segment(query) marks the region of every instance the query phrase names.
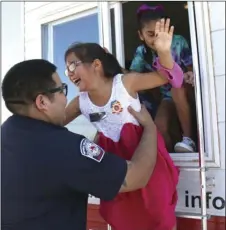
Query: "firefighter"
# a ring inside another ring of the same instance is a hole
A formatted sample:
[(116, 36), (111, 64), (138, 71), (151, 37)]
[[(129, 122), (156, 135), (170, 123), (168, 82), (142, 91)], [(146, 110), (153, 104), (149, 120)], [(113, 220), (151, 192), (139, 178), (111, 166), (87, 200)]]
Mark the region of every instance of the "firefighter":
[(143, 188), (147, 183), (155, 166), (157, 151), (157, 137), (156, 128), (149, 114), (144, 107), (139, 113), (131, 109), (131, 112), (144, 128), (143, 135), (131, 161), (127, 161), (113, 154), (106, 152), (97, 145), (83, 136), (68, 131), (63, 125), (65, 117), (65, 109), (67, 102), (67, 85), (61, 81), (56, 71), (56, 66), (45, 60), (37, 59), (20, 62), (13, 66), (7, 73), (2, 83), (2, 92), (6, 107), (14, 114), (4, 122), (1, 127), (2, 140), (1, 144), (2, 166), (2, 229), (19, 230), (86, 230), (87, 201), (89, 194), (105, 200), (111, 200), (120, 192), (126, 192)]

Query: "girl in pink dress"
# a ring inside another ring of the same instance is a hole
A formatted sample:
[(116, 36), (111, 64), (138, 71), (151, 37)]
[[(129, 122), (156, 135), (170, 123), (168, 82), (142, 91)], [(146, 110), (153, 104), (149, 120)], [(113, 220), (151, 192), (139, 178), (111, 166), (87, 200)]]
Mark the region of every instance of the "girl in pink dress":
[[(173, 32), (173, 28), (169, 28), (169, 19), (166, 23), (163, 19), (161, 22), (156, 24), (156, 43), (157, 51), (159, 55), (155, 63), (158, 72), (146, 73), (147, 74), (133, 73), (122, 74), (121, 67), (114, 57), (97, 44), (91, 43), (76, 44), (69, 47), (65, 54), (65, 60), (67, 64), (67, 74), (72, 82), (76, 84), (80, 91), (79, 95), (69, 104), (66, 110), (67, 124), (81, 114), (91, 121), (98, 131), (98, 143), (105, 151), (114, 153), (127, 160), (131, 159), (140, 139), (143, 129), (127, 110), (128, 106), (131, 106), (138, 111), (142, 108), (137, 93), (138, 91), (163, 85), (168, 82), (174, 87), (181, 87), (183, 80), (183, 73), (180, 67), (174, 62), (170, 53), (170, 49)], [(158, 154), (155, 168), (147, 185), (142, 189), (136, 191), (119, 194), (113, 201), (105, 201), (101, 200), (100, 209), (100, 213), (107, 223), (111, 225), (114, 230), (174, 230), (176, 224), (175, 209), (177, 198), (178, 169), (176, 168), (167, 151), (162, 137), (158, 133)]]

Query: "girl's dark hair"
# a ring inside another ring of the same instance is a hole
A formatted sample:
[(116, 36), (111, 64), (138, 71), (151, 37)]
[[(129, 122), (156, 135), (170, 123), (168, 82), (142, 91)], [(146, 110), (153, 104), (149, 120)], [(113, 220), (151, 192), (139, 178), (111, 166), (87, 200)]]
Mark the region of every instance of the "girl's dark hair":
[(122, 69), (116, 58), (111, 54), (105, 51), (99, 44), (95, 43), (74, 43), (66, 50), (65, 55), (65, 62), (67, 57), (70, 53), (74, 53), (78, 59), (84, 63), (92, 63), (95, 59), (99, 59), (101, 61), (103, 68), (104, 75), (108, 78), (112, 78), (116, 75), (120, 73), (122, 73)]
[[(163, 6), (159, 5), (155, 6), (152, 7), (145, 4), (144, 4), (140, 6), (137, 11), (137, 18), (138, 30), (141, 32), (145, 25), (146, 24), (153, 20), (154, 21), (158, 20), (162, 18), (168, 19), (166, 18), (168, 18), (165, 14)], [(146, 51), (144, 55), (144, 59), (149, 63), (152, 63), (153, 61), (153, 54), (151, 50), (146, 44), (144, 41), (144, 44)]]
[(140, 6), (137, 11), (137, 17), (138, 29), (141, 31), (143, 27), (144, 27), (146, 23), (148, 23), (153, 20), (157, 20), (163, 18), (169, 18), (165, 15), (164, 8), (160, 5), (152, 7), (149, 6), (145, 4), (144, 4)]

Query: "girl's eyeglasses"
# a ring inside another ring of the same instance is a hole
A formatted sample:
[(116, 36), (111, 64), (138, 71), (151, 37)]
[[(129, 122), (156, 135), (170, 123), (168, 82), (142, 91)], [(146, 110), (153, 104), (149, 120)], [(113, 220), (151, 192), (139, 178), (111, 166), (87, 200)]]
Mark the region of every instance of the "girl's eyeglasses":
[(68, 73), (70, 72), (74, 72), (77, 67), (78, 66), (83, 62), (81, 61), (75, 61), (71, 63), (70, 63), (69, 67), (68, 65), (65, 71), (65, 74), (68, 78)]

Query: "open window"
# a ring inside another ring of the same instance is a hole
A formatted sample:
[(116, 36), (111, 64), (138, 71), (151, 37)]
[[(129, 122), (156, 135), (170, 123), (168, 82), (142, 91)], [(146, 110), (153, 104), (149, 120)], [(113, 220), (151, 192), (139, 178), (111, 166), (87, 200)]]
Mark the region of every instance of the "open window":
[[(65, 67), (64, 54), (66, 50), (72, 43), (77, 42), (93, 42), (98, 43), (100, 42), (99, 29), (99, 25), (98, 18), (97, 9), (92, 9), (87, 11), (78, 13), (78, 14), (48, 23), (42, 25), (42, 57), (51, 61), (57, 66), (57, 70), (61, 78), (62, 82), (67, 83), (68, 87), (68, 96), (67, 94), (68, 103), (78, 94), (78, 90), (65, 75)], [(76, 119), (71, 122), (67, 125), (67, 128), (72, 131), (83, 135), (90, 139), (93, 139), (96, 133), (96, 130), (92, 124), (82, 115)], [(81, 28), (86, 28), (84, 30)]]
[[(115, 55), (122, 66), (128, 68), (135, 52), (136, 48), (140, 43), (137, 33), (136, 18), (136, 11), (139, 6), (144, 3), (151, 6), (159, 4), (163, 5), (168, 15), (175, 26), (175, 34), (180, 34), (186, 39), (192, 51), (193, 65), (196, 81), (196, 86), (194, 89), (196, 96), (190, 103), (193, 111), (193, 116), (192, 121), (194, 126), (196, 143), (199, 149), (204, 152), (207, 163), (212, 167), (220, 167), (218, 139), (217, 120), (212, 55), (208, 9), (207, 2), (108, 2), (93, 2), (88, 4), (74, 5), (74, 8), (68, 7), (64, 11), (48, 15), (40, 20), (40, 27), (42, 27), (42, 48), (43, 52), (42, 57), (46, 58), (55, 63), (61, 76), (62, 80), (69, 84), (69, 91), (75, 91), (75, 88), (64, 75), (64, 64), (63, 55), (65, 50), (69, 44), (75, 41), (96, 42), (106, 47)], [(177, 165), (183, 166), (196, 165), (199, 159), (198, 153), (170, 153)], [(79, 132), (79, 126), (84, 131), (84, 124), (92, 137), (96, 130), (89, 123), (85, 118), (81, 116), (70, 124), (69, 128), (73, 130), (76, 124), (76, 132)], [(87, 23), (86, 30), (89, 34), (80, 33), (81, 27), (84, 28), (83, 23)], [(72, 99), (69, 93), (68, 100)]]
[[(205, 158), (210, 167), (220, 167), (219, 157), (217, 124), (214, 86), (211, 42), (210, 40), (209, 17), (206, 3), (180, 2), (151, 2), (119, 2), (112, 5), (110, 11), (110, 16), (106, 14), (111, 19), (111, 34), (105, 34), (105, 40), (111, 40), (112, 50), (123, 67), (129, 69), (132, 60), (137, 47), (141, 44), (138, 36), (136, 22), (136, 12), (139, 6), (146, 4), (153, 6), (161, 4), (164, 8), (171, 21), (175, 27), (175, 33), (183, 36), (186, 40), (192, 51), (193, 66), (193, 70), (195, 74), (196, 81), (196, 87), (190, 89), (188, 95), (191, 111), (193, 134), (193, 138), (196, 142), (197, 148), (197, 152), (193, 153), (170, 153), (177, 165), (183, 166), (198, 165), (199, 158), (198, 151), (201, 151), (205, 154)], [(182, 137), (181, 129), (171, 127), (171, 130), (177, 130)], [(173, 140), (174, 144), (178, 141), (177, 136)]]

